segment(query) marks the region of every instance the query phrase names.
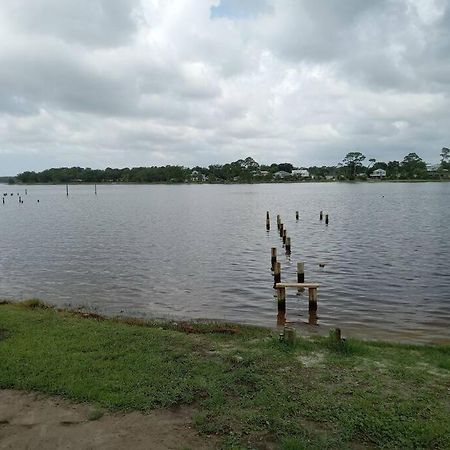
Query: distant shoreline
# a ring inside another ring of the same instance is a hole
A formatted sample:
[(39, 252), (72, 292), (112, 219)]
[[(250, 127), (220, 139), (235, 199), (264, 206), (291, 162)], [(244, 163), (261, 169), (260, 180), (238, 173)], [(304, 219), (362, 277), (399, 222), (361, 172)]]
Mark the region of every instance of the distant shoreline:
[(441, 179), (408, 179), (396, 180), (388, 179), (378, 180), (380, 179), (370, 180), (287, 180), (246, 182), (242, 181), (210, 182), (122, 182), (118, 181), (110, 182), (81, 182), (75, 181), (69, 182), (55, 183), (51, 182), (47, 183), (27, 183), (17, 182), (13, 184), (9, 184), (8, 182), (0, 181), (0, 185), (11, 186), (51, 186), (80, 185), (166, 185), (242, 185), (265, 184), (303, 184), (326, 183), (356, 184), (391, 183), (433, 183), (450, 182), (450, 178), (445, 178)]

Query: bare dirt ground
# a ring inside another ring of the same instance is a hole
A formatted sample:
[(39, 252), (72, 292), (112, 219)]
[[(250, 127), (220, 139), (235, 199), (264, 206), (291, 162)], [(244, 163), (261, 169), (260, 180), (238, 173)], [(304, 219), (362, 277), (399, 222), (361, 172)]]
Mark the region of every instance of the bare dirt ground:
[(199, 437), (192, 425), (193, 409), (187, 407), (156, 411), (146, 414), (135, 412), (123, 414), (114, 414), (106, 413), (96, 420), (88, 420), (95, 417), (95, 409), (89, 404), (75, 404), (57, 397), (50, 398), (42, 395), (11, 390), (0, 390), (0, 449), (109, 449), (211, 449), (215, 447), (213, 438)]

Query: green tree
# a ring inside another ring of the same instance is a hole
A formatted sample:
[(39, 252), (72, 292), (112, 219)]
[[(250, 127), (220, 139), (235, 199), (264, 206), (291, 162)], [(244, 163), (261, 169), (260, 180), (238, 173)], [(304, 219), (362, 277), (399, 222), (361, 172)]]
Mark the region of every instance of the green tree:
[(360, 152), (349, 152), (343, 160), (343, 164), (347, 169), (347, 177), (350, 179), (355, 179), (358, 168), (362, 167), (362, 163), (366, 157)]
[(450, 168), (450, 149), (445, 147), (443, 147), (440, 154), (441, 158), (441, 168), (449, 170)]
[(402, 177), (409, 178), (426, 178), (427, 175), (426, 164), (416, 153), (412, 152), (405, 156), (401, 164), (401, 173)]

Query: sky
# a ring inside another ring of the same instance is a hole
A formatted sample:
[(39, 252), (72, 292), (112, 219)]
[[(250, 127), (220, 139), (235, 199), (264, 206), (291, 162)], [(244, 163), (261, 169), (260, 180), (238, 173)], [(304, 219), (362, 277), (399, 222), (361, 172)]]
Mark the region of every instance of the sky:
[(42, 170), (49, 167), (76, 166), (96, 168), (177, 164), (189, 166), (223, 163), (250, 156), (261, 163), (290, 162), (297, 166), (337, 164), (352, 150), (381, 161), (398, 160), (413, 151), (429, 163), (438, 162), (441, 147), (450, 147), (450, 0), (0, 0), (0, 175), (12, 175), (27, 170)]

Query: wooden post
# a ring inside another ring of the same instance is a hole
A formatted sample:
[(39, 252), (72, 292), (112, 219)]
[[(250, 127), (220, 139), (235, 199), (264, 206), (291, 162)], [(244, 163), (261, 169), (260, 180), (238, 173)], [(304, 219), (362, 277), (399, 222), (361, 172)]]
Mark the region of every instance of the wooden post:
[(283, 233), (282, 240), (284, 246), (286, 243), (287, 234), (287, 230), (285, 229), (283, 229)]
[(283, 231), (284, 227), (283, 223), (280, 223), (280, 230), (279, 228), (280, 232), (280, 236), (282, 239), (283, 235)]
[(296, 220), (299, 220), (299, 213), (300, 212), (296, 211)]
[(329, 221), (329, 217), (327, 213), (325, 216), (325, 225), (328, 225)]
[(286, 289), (284, 288), (277, 288), (277, 296), (278, 304), (281, 305), (285, 304), (286, 296)]
[(277, 326), (284, 326), (286, 322), (286, 311), (285, 304), (278, 305), (277, 322)]
[(69, 194), (68, 184), (66, 184), (66, 196), (70, 195)]
[[(303, 283), (305, 282), (304, 267), (304, 263), (302, 262), (298, 262), (297, 265), (297, 282), (299, 283)], [(304, 290), (304, 288), (299, 288), (297, 292), (299, 294), (301, 294)]]
[(317, 312), (318, 311), (309, 309), (308, 323), (311, 325), (317, 325)]
[(281, 222), (280, 216), (281, 215), (277, 215), (277, 228), (279, 231)]
[(308, 288), (309, 292), (309, 310), (317, 311), (317, 288)]
[(2, 197), (2, 203), (5, 204), (5, 199), (6, 198)]
[(27, 189), (25, 189), (25, 195), (27, 195)]
[(276, 262), (275, 264), (274, 271), (274, 286), (272, 287), (276, 288), (276, 284), (281, 282), (281, 264), (280, 262)]
[(97, 187), (95, 183), (94, 188), (95, 195), (97, 195)]
[(321, 222), (323, 219), (323, 211), (320, 211), (320, 215), (319, 218)]
[(276, 247), (272, 247), (271, 250), (271, 270), (274, 271), (276, 262), (277, 262), (277, 251)]
[(291, 254), (291, 239), (290, 237), (286, 237), (286, 242), (285, 246), (286, 254), (289, 255)]
[(297, 282), (299, 283), (303, 283), (305, 282), (304, 267), (304, 263), (302, 262), (298, 262), (297, 265)]
[(286, 326), (285, 324), (284, 333), (284, 341), (289, 344), (291, 345), (294, 344), (295, 340), (295, 329), (291, 326)]

